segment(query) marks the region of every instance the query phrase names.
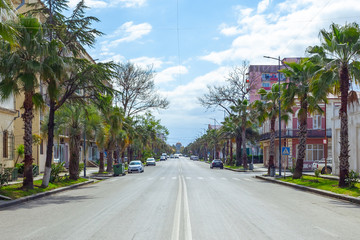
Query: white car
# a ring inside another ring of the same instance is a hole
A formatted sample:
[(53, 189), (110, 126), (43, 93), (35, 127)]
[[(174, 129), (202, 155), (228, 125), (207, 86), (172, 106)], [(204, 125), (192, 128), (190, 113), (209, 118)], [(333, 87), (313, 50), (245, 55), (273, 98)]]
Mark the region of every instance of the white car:
[(147, 166), (151, 165), (156, 166), (156, 162), (154, 158), (148, 158), (146, 161), (146, 166)]
[(133, 160), (135, 161), (131, 161), (128, 167), (128, 173), (137, 172), (139, 173), (144, 172), (144, 166), (140, 160)]
[[(321, 174), (325, 174), (325, 161), (324, 159), (320, 159), (322, 160), (314, 161), (314, 163), (312, 165), (312, 169), (315, 170), (317, 169), (321, 171)], [(332, 159), (328, 159), (327, 163), (327, 167), (326, 172), (327, 174), (331, 174), (332, 172), (332, 168), (331, 163), (332, 165)]]

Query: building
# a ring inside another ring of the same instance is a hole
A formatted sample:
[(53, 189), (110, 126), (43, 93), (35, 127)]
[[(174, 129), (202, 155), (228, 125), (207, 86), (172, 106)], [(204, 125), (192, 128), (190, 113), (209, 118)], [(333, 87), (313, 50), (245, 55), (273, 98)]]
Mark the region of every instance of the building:
[[(349, 146), (350, 154), (349, 163), (350, 164), (349, 168), (350, 172), (352, 170), (360, 174), (360, 144), (359, 146), (360, 138), (360, 107), (359, 103), (355, 103), (348, 106), (348, 112)], [(331, 122), (332, 134), (333, 138), (331, 143), (333, 147), (332, 150), (333, 162), (332, 166), (334, 174), (339, 175), (340, 171), (339, 166), (340, 144), (340, 119), (339, 115), (340, 103), (333, 106), (331, 113), (330, 111), (331, 117)], [(358, 98), (360, 98), (360, 92), (357, 92)]]
[[(332, 112), (334, 107), (340, 105), (340, 99), (335, 96), (329, 96), (329, 104), (319, 104), (324, 112), (324, 115), (314, 114), (316, 115), (308, 115), (307, 120), (308, 129), (307, 136), (306, 156), (304, 162), (304, 170), (308, 170), (312, 168), (312, 163), (317, 160), (320, 160), (326, 157), (330, 160), (332, 153), (331, 142), (332, 142), (331, 125)], [(298, 105), (293, 108), (293, 114), (291, 114), (290, 119), (287, 123), (283, 122), (281, 124), (281, 146), (285, 146), (290, 147), (290, 156), (282, 156), (282, 167), (292, 167), (297, 157), (298, 152), (297, 150), (299, 142), (298, 133), (299, 133), (298, 112), (300, 108)], [(260, 100), (260, 95), (257, 93), (258, 89), (263, 88), (266, 90), (270, 90), (272, 85), (278, 82), (278, 65), (251, 65), (249, 68), (249, 81), (254, 81), (256, 86), (250, 93), (250, 103), (256, 100)], [(270, 122), (266, 121), (260, 128), (260, 143), (263, 150), (264, 158), (264, 165), (268, 165), (270, 141)], [(279, 165), (279, 124), (277, 118), (275, 125), (275, 154), (274, 159), (276, 167)], [(284, 58), (283, 62), (299, 61), (301, 58)], [(280, 74), (280, 82), (290, 81), (284, 75)]]

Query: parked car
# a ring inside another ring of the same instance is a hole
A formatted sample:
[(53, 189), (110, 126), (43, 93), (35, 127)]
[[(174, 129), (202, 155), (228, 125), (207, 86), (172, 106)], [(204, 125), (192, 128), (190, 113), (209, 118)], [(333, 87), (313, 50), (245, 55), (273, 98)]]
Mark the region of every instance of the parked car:
[(165, 156), (166, 160), (168, 158), (166, 153), (162, 153), (162, 156)]
[(223, 169), (223, 162), (219, 159), (215, 159), (211, 162), (210, 167), (212, 169), (215, 167), (220, 167), (218, 168)]
[(144, 172), (144, 167), (143, 163), (139, 160), (133, 160), (135, 161), (131, 161), (128, 167), (128, 173), (137, 172), (142, 173), (140, 172)]
[[(315, 170), (317, 169), (321, 171), (321, 174), (325, 174), (325, 159), (321, 159), (323, 160), (314, 161), (314, 163), (312, 165), (312, 169)], [(332, 172), (332, 168), (331, 163), (332, 163), (332, 159), (328, 159), (327, 162), (327, 169), (326, 173), (329, 174), (333, 173)]]
[(179, 158), (179, 154), (175, 154), (174, 157), (175, 158)]
[(147, 166), (151, 165), (156, 166), (156, 162), (154, 158), (148, 158), (146, 161), (146, 166)]
[(199, 157), (195, 155), (193, 155), (189, 158), (192, 160), (197, 161), (199, 160)]
[(166, 157), (164, 156), (160, 156), (160, 161), (166, 161)]
[(172, 154), (171, 153), (170, 158), (174, 158), (174, 155)]

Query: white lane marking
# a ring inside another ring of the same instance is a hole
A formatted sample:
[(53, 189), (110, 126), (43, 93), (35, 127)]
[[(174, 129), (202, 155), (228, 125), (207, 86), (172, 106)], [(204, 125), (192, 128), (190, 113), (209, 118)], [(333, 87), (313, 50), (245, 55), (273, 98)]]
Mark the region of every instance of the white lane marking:
[(185, 235), (184, 233), (185, 240), (192, 240), (192, 232), (191, 227), (190, 214), (188, 201), (187, 188), (186, 183), (183, 177), (182, 178), (183, 183), (184, 201), (184, 219), (185, 217), (184, 229)]
[(322, 228), (318, 226), (314, 226), (314, 229), (317, 229), (326, 234), (334, 238), (339, 238), (339, 236), (334, 233), (333, 233)]
[(252, 180), (248, 178), (244, 178), (245, 181), (252, 181)]
[(240, 179), (236, 178), (232, 178), (233, 180), (240, 181)]
[(190, 180), (192, 178), (190, 177), (186, 177), (187, 180)]
[(121, 178), (117, 178), (109, 180), (109, 182), (112, 182), (117, 181)]
[(199, 180), (203, 180), (205, 178), (201, 177), (198, 177)]
[(215, 180), (215, 178), (214, 177), (210, 177), (211, 180)]
[(153, 180), (154, 178), (153, 177), (150, 177), (146, 180)]
[(176, 177), (172, 177), (172, 180), (176, 180), (178, 178)]
[(221, 179), (223, 180), (227, 180), (227, 178), (222, 177)]
[(175, 206), (175, 211), (173, 225), (171, 240), (179, 240), (180, 228), (181, 210), (182, 192), (182, 182), (180, 179), (178, 189), (178, 193)]
[(165, 178), (166, 177), (161, 177), (160, 180), (164, 180)]

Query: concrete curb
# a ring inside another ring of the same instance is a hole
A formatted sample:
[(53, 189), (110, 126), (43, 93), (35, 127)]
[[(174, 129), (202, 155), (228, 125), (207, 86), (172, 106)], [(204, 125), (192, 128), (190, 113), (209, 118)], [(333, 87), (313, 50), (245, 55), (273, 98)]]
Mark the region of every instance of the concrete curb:
[(306, 191), (310, 192), (329, 197), (339, 199), (357, 204), (359, 204), (360, 206), (360, 198), (358, 197), (354, 197), (335, 193), (324, 190), (307, 187), (308, 186), (299, 185), (292, 183), (285, 182), (277, 180), (276, 179), (272, 177), (256, 176), (256, 178), (274, 183), (287, 186), (290, 187), (302, 190), (302, 191)]
[(86, 185), (91, 184), (95, 182), (94, 180), (89, 180), (86, 182), (79, 183), (72, 185), (68, 186), (59, 188), (44, 192), (40, 193), (13, 200), (6, 202), (0, 203), (0, 209), (26, 202), (37, 199), (47, 196), (65, 191), (71, 189)]

